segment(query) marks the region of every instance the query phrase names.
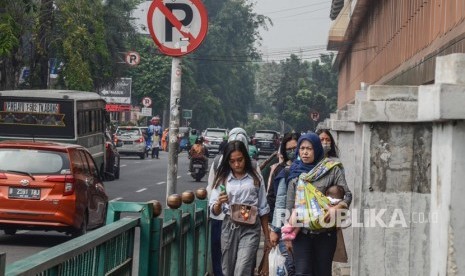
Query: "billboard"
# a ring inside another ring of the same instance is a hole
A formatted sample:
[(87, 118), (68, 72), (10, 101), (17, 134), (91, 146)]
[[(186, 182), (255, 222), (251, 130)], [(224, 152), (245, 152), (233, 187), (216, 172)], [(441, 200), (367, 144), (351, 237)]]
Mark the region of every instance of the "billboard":
[(106, 102), (110, 104), (131, 104), (131, 94), (132, 78), (120, 78), (115, 82), (114, 86), (108, 86), (102, 89), (99, 93)]

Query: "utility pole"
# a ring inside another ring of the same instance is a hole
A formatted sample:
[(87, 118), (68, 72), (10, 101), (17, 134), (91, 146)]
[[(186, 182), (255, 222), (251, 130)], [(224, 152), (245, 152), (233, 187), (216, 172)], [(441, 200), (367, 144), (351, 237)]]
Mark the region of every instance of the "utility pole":
[(167, 177), (167, 184), (166, 197), (172, 194), (176, 193), (177, 179), (178, 150), (179, 146), (178, 140), (177, 138), (179, 133), (180, 117), (181, 110), (180, 109), (181, 87), (181, 77), (182, 73), (181, 62), (181, 58), (177, 57), (172, 57), (171, 84), (170, 111), (169, 134), (169, 159)]

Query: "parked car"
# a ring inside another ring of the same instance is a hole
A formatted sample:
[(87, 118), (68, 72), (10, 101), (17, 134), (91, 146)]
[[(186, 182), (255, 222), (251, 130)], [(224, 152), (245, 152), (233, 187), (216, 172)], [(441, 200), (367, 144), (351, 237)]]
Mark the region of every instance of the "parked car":
[(120, 155), (136, 155), (140, 157), (140, 159), (145, 159), (146, 155), (146, 146), (145, 139), (142, 132), (142, 128), (135, 126), (120, 126), (116, 131), (114, 141), (117, 147), (117, 149)]
[(110, 180), (119, 179), (120, 173), (120, 155), (114, 142), (109, 132), (105, 132), (105, 163), (106, 165), (104, 174), (105, 180)]
[(0, 227), (6, 234), (13, 235), (19, 229), (42, 230), (54, 230), (77, 236), (84, 234), (87, 230), (99, 227), (105, 223), (108, 200), (96, 163), (87, 149), (75, 144), (63, 144), (52, 142), (15, 141), (0, 141)]
[(253, 144), (257, 147), (259, 156), (260, 155), (270, 155), (274, 152), (278, 150), (280, 143), (280, 136), (279, 132), (272, 130), (257, 130), (255, 133), (253, 140)]
[(219, 150), (219, 146), (223, 140), (223, 137), (228, 135), (228, 131), (227, 129), (219, 128), (207, 128), (203, 133), (204, 140), (204, 144), (208, 150), (209, 154), (218, 154)]

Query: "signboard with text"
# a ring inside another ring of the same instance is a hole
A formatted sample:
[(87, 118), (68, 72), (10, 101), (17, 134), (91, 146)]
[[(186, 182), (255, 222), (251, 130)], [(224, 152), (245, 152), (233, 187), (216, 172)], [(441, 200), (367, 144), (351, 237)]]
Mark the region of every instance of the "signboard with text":
[(132, 82), (132, 78), (121, 78), (116, 81), (114, 85), (106, 87), (99, 91), (99, 93), (105, 101), (109, 104), (131, 104), (131, 96)]

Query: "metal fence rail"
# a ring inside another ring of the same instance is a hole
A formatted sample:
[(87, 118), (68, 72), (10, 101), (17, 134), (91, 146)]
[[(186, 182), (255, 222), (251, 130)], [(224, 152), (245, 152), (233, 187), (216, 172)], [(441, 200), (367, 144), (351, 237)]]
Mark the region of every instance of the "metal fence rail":
[[(134, 243), (139, 242), (139, 254), (138, 275), (177, 275), (175, 276), (206, 275), (208, 265), (208, 205), (206, 189), (200, 189), (196, 191), (197, 200), (192, 191), (187, 191), (181, 195), (170, 195), (167, 200), (169, 208), (165, 208), (163, 217), (158, 217), (162, 212), (161, 204), (155, 201), (144, 203), (118, 202), (110, 202), (107, 211), (107, 225), (84, 235), (11, 264), (5, 267), (5, 254), (0, 252), (0, 276), (33, 275), (128, 275), (132, 275)], [(121, 214), (134, 212), (139, 213), (140, 217), (131, 218), (127, 217), (121, 219)], [(140, 240), (135, 242), (135, 227), (140, 227)]]
[[(124, 218), (119, 221), (98, 229), (87, 234), (41, 252), (11, 264), (6, 267), (5, 275), (69, 275), (110, 275), (114, 273), (120, 275), (129, 275), (132, 265), (134, 233), (135, 228), (138, 224), (138, 218)], [(117, 247), (119, 252), (114, 251)]]

